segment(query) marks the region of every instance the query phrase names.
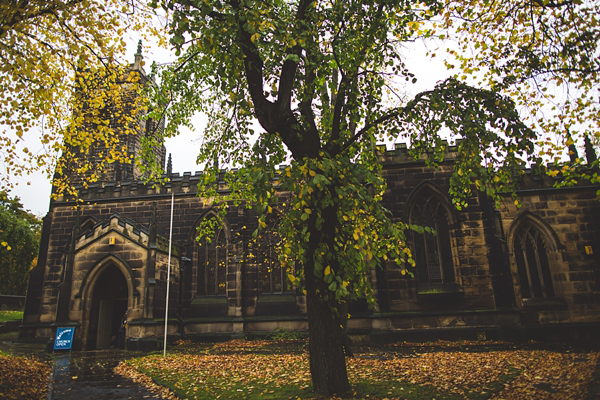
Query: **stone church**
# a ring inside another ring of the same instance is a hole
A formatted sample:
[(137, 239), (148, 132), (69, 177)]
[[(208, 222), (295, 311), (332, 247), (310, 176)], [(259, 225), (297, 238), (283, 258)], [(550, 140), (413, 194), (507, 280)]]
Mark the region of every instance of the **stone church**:
[[(166, 174), (171, 180), (162, 186), (144, 182), (138, 170), (127, 164), (109, 170), (101, 182), (81, 188), (80, 195), (86, 206), (78, 211), (65, 197), (52, 200), (44, 218), (38, 265), (31, 271), (20, 339), (51, 341), (58, 327), (75, 326), (75, 348), (98, 349), (116, 345), (126, 318), (124, 332), (127, 348), (154, 348), (163, 339), (168, 267), (170, 272), (168, 336), (210, 340), (232, 337), (260, 337), (278, 330), (306, 332), (307, 328), (305, 296), (287, 281), (285, 272), (273, 260), (277, 239), (265, 233), (252, 243), (252, 234), (257, 225), (257, 215), (245, 208), (230, 206), (225, 219), (219, 219), (215, 211), (195, 193), (202, 172), (175, 174), (167, 163)], [(552, 178), (534, 169), (526, 172), (517, 193), (523, 206), (518, 208), (509, 195), (499, 207), (483, 193), (468, 199), (469, 206), (459, 211), (452, 206), (448, 191), (456, 147), (449, 147), (445, 161), (435, 170), (409, 157), (405, 145), (378, 154), (388, 186), (383, 201), (395, 219), (435, 228), (437, 234), (413, 234), (411, 244), (416, 263), (412, 276), (402, 274), (394, 263), (385, 263), (371, 273), (378, 304), (374, 310), (359, 300), (350, 304), (349, 333), (381, 340), (432, 340), (436, 338), (478, 338), (522, 340), (539, 337), (591, 336), (598, 333), (600, 325), (600, 207), (596, 186), (554, 188)], [(213, 241), (197, 242), (197, 225), (209, 218), (218, 218)], [(172, 239), (174, 243), (169, 261), (169, 230), (172, 194), (174, 198)], [(127, 140), (128, 150), (134, 155), (140, 146), (136, 138)], [(143, 74), (139, 50), (132, 68)], [(140, 120), (141, 134), (154, 122)], [(228, 190), (223, 181), (218, 183), (222, 194)], [(157, 150), (165, 165), (165, 148)]]

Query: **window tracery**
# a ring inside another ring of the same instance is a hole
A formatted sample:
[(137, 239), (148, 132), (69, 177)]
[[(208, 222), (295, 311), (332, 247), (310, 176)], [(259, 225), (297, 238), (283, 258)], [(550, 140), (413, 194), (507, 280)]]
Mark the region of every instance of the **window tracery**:
[(451, 252), (450, 229), (446, 210), (436, 196), (427, 189), (414, 200), (410, 215), (410, 223), (433, 229), (435, 233), (426, 231), (421, 234), (413, 232), (412, 236), (413, 258), (416, 263), (417, 277), (420, 284), (429, 284), (454, 282), (455, 278)]
[(275, 217), (267, 218), (266, 225), (258, 234), (256, 242), (255, 257), (258, 268), (258, 284), (259, 294), (279, 294), (292, 291), (292, 287), (287, 278), (286, 269), (282, 267), (278, 257), (281, 240), (277, 232), (278, 221)]
[(555, 296), (549, 263), (547, 243), (543, 235), (534, 225), (529, 222), (524, 222), (515, 233), (514, 246), (514, 250), (522, 297), (526, 299), (531, 298), (546, 298)]
[[(226, 233), (222, 225), (217, 223), (214, 229), (214, 235), (211, 237), (203, 237), (199, 243), (198, 258), (198, 295), (203, 296), (217, 296), (226, 294), (226, 280), (228, 244)], [(208, 218), (217, 218), (213, 216)]]

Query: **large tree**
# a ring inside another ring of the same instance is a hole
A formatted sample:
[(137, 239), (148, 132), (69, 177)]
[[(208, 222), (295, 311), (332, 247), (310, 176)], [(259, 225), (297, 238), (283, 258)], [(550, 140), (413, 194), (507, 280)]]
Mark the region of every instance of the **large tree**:
[[(62, 168), (64, 161), (77, 162), (83, 174), (91, 168), (86, 164), (84, 156), (93, 144), (101, 143), (106, 150), (103, 162), (131, 162), (119, 144), (119, 136), (132, 131), (114, 128), (128, 126), (132, 108), (143, 110), (143, 104), (130, 105), (131, 99), (122, 95), (122, 83), (127, 80), (130, 86), (137, 84), (138, 75), (127, 75), (128, 64), (125, 60), (126, 36), (131, 29), (157, 33), (150, 28), (151, 15), (142, 1), (99, 0), (4, 0), (0, 2), (0, 136), (0, 152), (2, 156), (0, 188), (14, 187), (17, 177), (25, 176), (36, 170), (41, 170), (51, 177), (58, 161), (58, 169)], [(73, 188), (63, 179), (54, 182), (58, 190)], [(35, 139), (39, 140), (44, 148), (39, 149)], [(81, 153), (70, 151), (77, 147)], [(87, 177), (93, 179), (93, 174), (88, 172)], [(123, 115), (126, 109), (130, 115)], [(67, 156), (58, 160), (59, 155)]]
[[(177, 62), (160, 72), (161, 87), (155, 92), (156, 116), (168, 115), (167, 134), (176, 134), (178, 125), (191, 125), (194, 113), (204, 112), (211, 118), (203, 135), (199, 161), (208, 165), (199, 195), (214, 199), (223, 207), (241, 203), (254, 207), (261, 216), (259, 222), (262, 227), (278, 205), (286, 208), (278, 228), (282, 240), (280, 262), (290, 269), (289, 280), (305, 290), (308, 307), (310, 366), (315, 391), (321, 395), (342, 394), (349, 390), (345, 364), (347, 341), (345, 334), (348, 301), (362, 295), (373, 301), (370, 273), (382, 260), (393, 260), (405, 269), (413, 263), (404, 235), (405, 229), (424, 229), (404, 224), (380, 206), (385, 187), (377, 157), (377, 143), (402, 139), (410, 142), (413, 156), (426, 158), (432, 166), (444, 157), (444, 139), (462, 137), (451, 188), (459, 208), (475, 188), (494, 196), (498, 191), (512, 191), (517, 172), (533, 157), (536, 133), (522, 122), (513, 101), (488, 84), (476, 89), (453, 77), (408, 100), (403, 89), (416, 81), (402, 52), (403, 45), (419, 38), (437, 36), (433, 26), (445, 23), (456, 16), (447, 14), (446, 3), (434, 0), (329, 1), (299, 0), (164, 0), (159, 4), (171, 13), (171, 41), (180, 56)], [(237, 168), (224, 176), (232, 192), (227, 198), (217, 196), (215, 181), (219, 163)], [(514, 24), (528, 23), (517, 16)], [(483, 10), (487, 3), (483, 1), (478, 6)], [(486, 32), (494, 34), (493, 24)]]
[(11, 198), (4, 192), (0, 192), (0, 294), (11, 295), (25, 295), (27, 286), (28, 272), (36, 265), (40, 238), (41, 222), (37, 217), (24, 209), (18, 197)]

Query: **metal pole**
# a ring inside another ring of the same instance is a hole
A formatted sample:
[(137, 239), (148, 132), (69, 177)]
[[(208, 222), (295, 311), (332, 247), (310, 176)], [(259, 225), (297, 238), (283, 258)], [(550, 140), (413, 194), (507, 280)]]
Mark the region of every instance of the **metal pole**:
[(171, 264), (172, 238), (173, 219), (174, 197), (174, 192), (172, 192), (171, 205), (170, 225), (169, 240), (168, 262), (167, 285), (166, 295), (165, 314), (164, 339), (164, 343), (163, 358), (166, 358), (167, 340), (168, 322), (169, 300), (170, 286)]

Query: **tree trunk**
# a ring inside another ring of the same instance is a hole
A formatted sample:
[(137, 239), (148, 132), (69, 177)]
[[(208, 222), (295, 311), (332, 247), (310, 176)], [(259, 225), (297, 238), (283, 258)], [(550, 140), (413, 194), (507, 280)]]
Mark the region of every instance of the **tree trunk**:
[[(322, 277), (318, 279), (314, 273), (314, 267), (313, 256), (320, 243), (324, 242), (333, 250), (333, 239), (336, 213), (333, 207), (323, 212), (326, 221), (323, 225), (323, 229), (319, 231), (315, 228), (313, 217), (309, 221), (310, 231), (309, 256), (305, 266), (305, 273), (307, 296), (307, 308), (309, 328), (309, 346), (310, 368), (314, 391), (321, 396), (342, 395), (349, 393), (350, 389), (347, 373), (345, 356), (350, 354), (346, 333), (347, 305), (336, 301)], [(331, 260), (331, 268), (337, 271), (337, 260)], [(323, 298), (328, 294), (328, 300)]]
[[(313, 279), (307, 279), (307, 308), (309, 328), (309, 346), (310, 368), (314, 390), (317, 394), (325, 396), (338, 395), (343, 395), (351, 391), (347, 376), (345, 355), (346, 339), (345, 328), (339, 317), (335, 316), (331, 306), (335, 307), (335, 301), (324, 301), (316, 291), (315, 279), (313, 274)], [(338, 305), (337, 309), (342, 313), (344, 308)], [(313, 280), (312, 284), (308, 283)]]

